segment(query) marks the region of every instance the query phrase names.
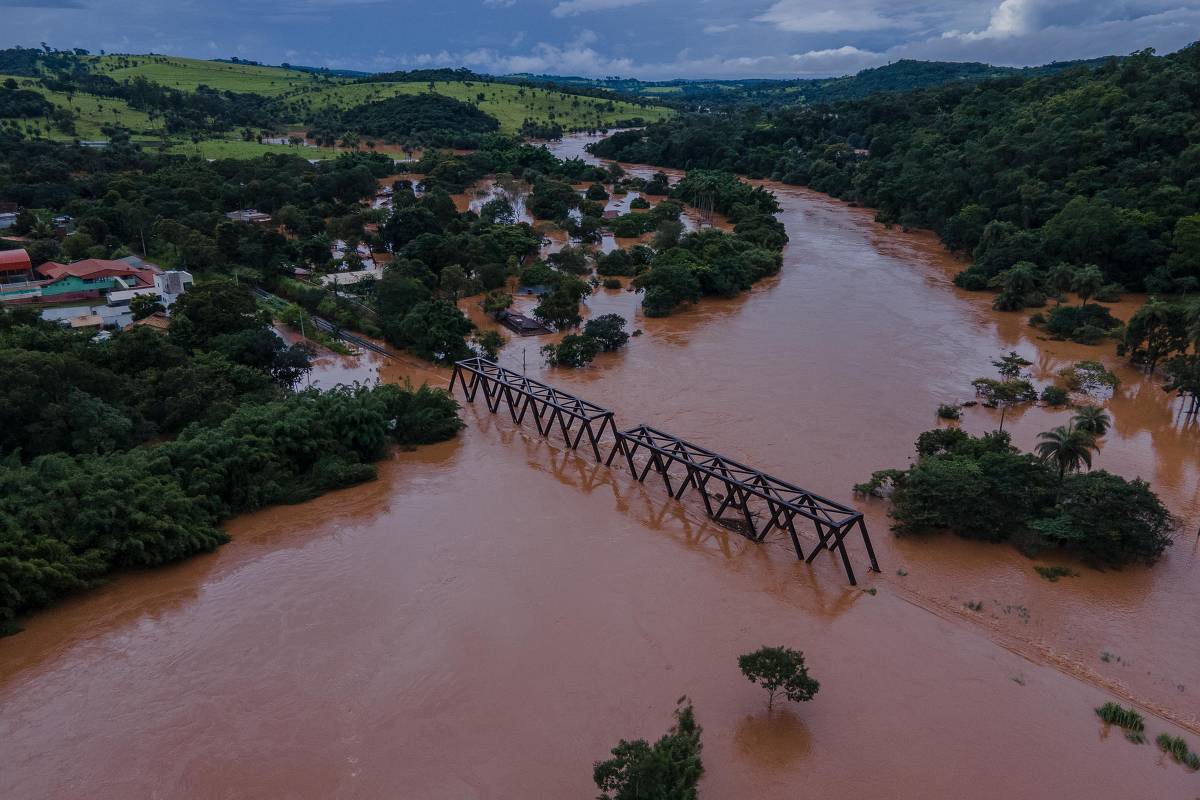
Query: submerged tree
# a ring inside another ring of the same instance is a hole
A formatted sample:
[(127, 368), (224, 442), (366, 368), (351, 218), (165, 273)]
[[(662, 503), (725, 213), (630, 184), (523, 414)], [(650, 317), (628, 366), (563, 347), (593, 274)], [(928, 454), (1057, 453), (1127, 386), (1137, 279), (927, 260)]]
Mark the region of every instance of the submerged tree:
[(600, 791), (599, 800), (694, 800), (698, 797), (696, 788), (703, 771), (701, 756), (701, 728), (696, 722), (690, 700), (686, 696), (679, 699), (674, 715), (676, 722), (668, 732), (652, 745), (643, 739), (632, 741), (623, 740), (611, 750), (612, 759), (594, 763), (593, 778)]
[(1106, 434), (1111, 425), (1111, 417), (1102, 407), (1091, 405), (1079, 407), (1072, 419), (1072, 425), (1077, 430), (1082, 431), (1095, 437), (1100, 437)]
[(802, 702), (811, 700), (820, 688), (819, 682), (808, 675), (803, 653), (782, 646), (776, 647), (765, 647), (739, 657), (738, 664), (741, 671), (747, 679), (760, 685), (768, 691), (768, 709), (772, 708), (775, 697), (780, 693), (790, 701)]

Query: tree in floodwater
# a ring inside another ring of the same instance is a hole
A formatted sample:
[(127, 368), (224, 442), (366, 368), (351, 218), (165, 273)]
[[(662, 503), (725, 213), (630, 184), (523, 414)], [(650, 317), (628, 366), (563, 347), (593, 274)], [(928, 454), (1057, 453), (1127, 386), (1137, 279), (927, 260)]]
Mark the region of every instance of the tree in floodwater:
[(1072, 419), (1072, 424), (1075, 429), (1089, 434), (1095, 437), (1105, 436), (1111, 425), (1111, 417), (1100, 406), (1086, 405), (1078, 408)]
[(1134, 363), (1144, 364), (1152, 375), (1160, 360), (1185, 351), (1189, 342), (1189, 310), (1183, 303), (1172, 303), (1156, 298), (1152, 298), (1130, 318), (1126, 327), (1124, 345)]
[(1035, 449), (1040, 459), (1057, 467), (1060, 482), (1066, 473), (1079, 471), (1085, 464), (1090, 470), (1093, 451), (1097, 449), (1095, 438), (1092, 433), (1070, 425), (1057, 427), (1039, 435), (1039, 442)]
[(781, 692), (785, 698), (794, 702), (803, 702), (811, 700), (819, 690), (820, 684), (808, 674), (803, 653), (783, 646), (775, 647), (765, 646), (756, 651), (740, 656), (738, 660), (739, 668), (745, 677), (768, 691), (768, 708), (772, 709), (775, 696)]
[(584, 327), (584, 335), (591, 337), (596, 340), (604, 351), (614, 351), (619, 349), (628, 342), (630, 335), (624, 330), (626, 321), (620, 314), (604, 314), (588, 321)]
[(1089, 299), (1096, 295), (1105, 286), (1105, 278), (1103, 272), (1095, 265), (1088, 265), (1074, 273), (1071, 280), (1070, 288), (1078, 294), (1081, 300), (1081, 305), (1086, 306)]
[(697, 800), (697, 783), (703, 774), (701, 734), (702, 728), (696, 723), (691, 702), (685, 695), (679, 699), (674, 715), (676, 722), (668, 732), (652, 745), (643, 739), (632, 741), (623, 740), (611, 750), (612, 759), (594, 763), (593, 778), (601, 793), (598, 800)]
[(494, 361), (497, 357), (501, 348), (507, 343), (507, 339), (501, 334), (494, 330), (488, 330), (477, 333), (471, 341), (477, 346), (481, 355), (488, 360)]

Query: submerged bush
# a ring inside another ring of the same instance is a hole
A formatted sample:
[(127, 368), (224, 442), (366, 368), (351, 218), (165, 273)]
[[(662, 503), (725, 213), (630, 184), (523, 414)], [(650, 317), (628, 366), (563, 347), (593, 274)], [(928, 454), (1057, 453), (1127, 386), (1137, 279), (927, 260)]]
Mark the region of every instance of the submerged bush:
[(1200, 756), (1191, 751), (1186, 741), (1181, 737), (1173, 737), (1169, 734), (1163, 733), (1156, 738), (1156, 743), (1160, 750), (1170, 756), (1172, 760), (1185, 766), (1194, 771), (1200, 770)]
[(1042, 391), (1040, 399), (1044, 403), (1051, 406), (1061, 406), (1066, 404), (1069, 400), (1069, 393), (1061, 387), (1052, 385), (1047, 387)]
[(951, 420), (957, 420), (961, 419), (961, 411), (959, 406), (955, 404), (940, 404), (937, 409), (937, 415), (940, 419)]
[(1127, 738), (1138, 743), (1144, 741), (1144, 718), (1132, 708), (1125, 708), (1116, 703), (1110, 701), (1095, 709), (1097, 715), (1105, 722), (1119, 727), (1125, 730)]
[(976, 438), (957, 428), (938, 428), (921, 434), (916, 443), (917, 463), (905, 470), (882, 470), (854, 488), (860, 493), (882, 495), (891, 487), (893, 530), (899, 535), (915, 535), (944, 529), (966, 538), (1014, 542), (1029, 554), (1048, 547), (1065, 549), (1095, 567), (1117, 567), (1134, 563), (1153, 564), (1171, 543), (1176, 521), (1144, 480), (1131, 481), (1104, 471), (1060, 475), (1054, 465), (1013, 449), (1006, 434), (994, 433)]

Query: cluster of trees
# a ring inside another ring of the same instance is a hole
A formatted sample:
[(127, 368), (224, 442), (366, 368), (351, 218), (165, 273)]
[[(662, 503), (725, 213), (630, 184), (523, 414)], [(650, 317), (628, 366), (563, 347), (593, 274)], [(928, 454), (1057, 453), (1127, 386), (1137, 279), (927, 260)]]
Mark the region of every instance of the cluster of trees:
[(23, 118), (47, 116), (54, 112), (55, 106), (45, 99), (40, 93), (27, 89), (20, 89), (14, 79), (8, 78), (0, 88), (0, 119)]
[[(243, 273), (264, 283), (286, 271), (289, 264), (329, 259), (329, 240), (322, 233), (361, 237), (369, 218), (358, 206), (363, 197), (374, 195), (377, 179), (393, 171), (390, 158), (371, 154), (350, 154), (315, 165), (291, 155), (269, 155), (257, 160), (208, 160), (144, 152), (124, 140), (102, 151), (43, 141), (32, 141), (0, 132), (0, 196), (33, 210), (19, 218), (16, 232), (32, 236), (27, 248), (34, 262), (89, 257), (110, 258), (137, 253), (165, 267), (176, 267), (203, 273)], [(224, 212), (249, 207), (279, 215), (286, 231), (301, 235), (291, 239), (274, 227), (228, 221)], [(61, 213), (72, 215), (78, 232), (62, 243), (46, 223), (51, 215)]]
[(428, 146), (470, 147), (477, 144), (480, 134), (493, 133), (499, 129), (499, 121), (472, 105), (434, 92), (416, 94), (401, 94), (387, 99), (361, 104), (342, 111), (327, 109), (309, 119), (309, 137), (319, 140), (339, 137), (346, 131), (379, 138), (388, 142), (408, 141)]
[(582, 334), (568, 334), (559, 343), (546, 345), (541, 349), (549, 365), (576, 368), (584, 366), (592, 361), (601, 352), (610, 352), (618, 350), (628, 342), (630, 335), (625, 329), (626, 320), (618, 314), (604, 314), (590, 320), (585, 324)]
[(874, 473), (869, 481), (854, 487), (863, 494), (879, 494), (890, 486), (895, 533), (907, 536), (946, 529), (962, 537), (990, 541), (1012, 541), (1029, 555), (1050, 547), (1064, 548), (1096, 567), (1118, 567), (1132, 563), (1153, 564), (1171, 543), (1175, 521), (1145, 481), (1125, 479), (1102, 470), (1079, 472), (1090, 463), (1097, 437), (1107, 430), (1108, 420), (1101, 412), (1083, 412), (1069, 425), (1043, 434), (1035, 456), (1017, 451), (1006, 432), (996, 431), (976, 438), (954, 427), (923, 432), (916, 442), (917, 463), (905, 470), (885, 470)]
[(593, 152), (606, 157), (692, 169), (719, 169), (800, 184), (878, 209), (881, 221), (935, 229), (950, 248), (972, 254), (975, 262), (958, 279), (964, 287), (982, 289), (1000, 274), (1023, 262), (1043, 274), (1060, 264), (1097, 266), (1105, 283), (1166, 293), (1200, 289), (1200, 203), (1195, 185), (1200, 161), (1195, 115), (1200, 83), (1200, 44), (1163, 57), (1144, 52), (1043, 77), (1014, 77), (889, 94), (819, 106), (795, 106), (767, 112), (752, 108), (725, 115), (686, 115), (636, 131), (617, 134), (593, 146)]
[(372, 463), (383, 456), (389, 443), (418, 444), (450, 438), (461, 428), (456, 402), (443, 391), (390, 385), (342, 387), (326, 392), (293, 390), (310, 366), (308, 349), (284, 344), (272, 332), (247, 291), (227, 282), (200, 283), (177, 301), (167, 337), (146, 328), (133, 328), (102, 342), (42, 321), (29, 311), (0, 314), (0, 368), (7, 378), (0, 390), (0, 632), (13, 633), (15, 618), (71, 592), (98, 584), (114, 569), (154, 566), (216, 547), (228, 538), (217, 526), (232, 515), (280, 502), (294, 502), (374, 477)]

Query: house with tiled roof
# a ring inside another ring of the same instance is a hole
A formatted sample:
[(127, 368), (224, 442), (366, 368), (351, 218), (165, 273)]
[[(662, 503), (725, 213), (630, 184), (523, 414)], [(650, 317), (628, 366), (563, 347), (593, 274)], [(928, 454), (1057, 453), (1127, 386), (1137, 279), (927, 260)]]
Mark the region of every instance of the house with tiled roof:
[[(155, 276), (161, 273), (161, 268), (137, 259), (135, 263), (126, 260), (86, 259), (67, 264), (53, 261), (45, 262), (32, 271), (22, 267), (28, 264), (28, 255), (22, 259), (9, 255), (5, 263), (6, 271), (0, 270), (0, 302), (56, 302), (97, 298), (104, 296), (111, 290), (136, 289), (155, 286)], [(8, 253), (25, 251), (2, 251)]]
[(114, 289), (133, 289), (154, 286), (154, 275), (161, 271), (153, 265), (137, 267), (123, 260), (85, 259), (68, 264), (47, 262), (37, 267), (36, 272), (46, 280), (41, 293), (43, 299), (56, 301), (99, 297)]

